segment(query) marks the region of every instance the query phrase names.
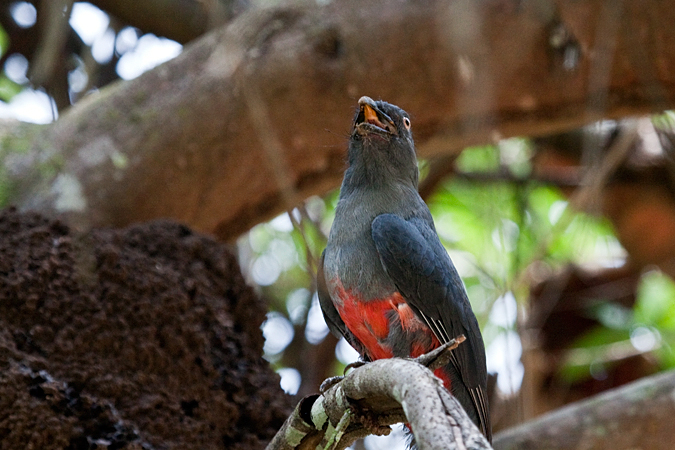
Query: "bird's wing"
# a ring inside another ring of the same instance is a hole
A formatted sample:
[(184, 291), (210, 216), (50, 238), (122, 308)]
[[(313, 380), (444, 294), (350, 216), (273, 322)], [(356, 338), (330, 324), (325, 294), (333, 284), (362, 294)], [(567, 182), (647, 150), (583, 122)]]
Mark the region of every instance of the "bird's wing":
[(472, 310), (463, 284), (452, 262), (432, 226), (427, 220), (416, 218), (406, 220), (394, 214), (383, 214), (374, 219), (371, 232), (383, 266), (408, 304), (427, 325), (442, 344), (462, 334), (468, 339), (452, 352), (451, 366), (467, 388), (466, 392), (453, 391), (463, 405), (462, 398), (474, 404), (483, 432), (489, 437), (491, 431), (486, 394), (487, 375), (484, 345), (478, 323)]

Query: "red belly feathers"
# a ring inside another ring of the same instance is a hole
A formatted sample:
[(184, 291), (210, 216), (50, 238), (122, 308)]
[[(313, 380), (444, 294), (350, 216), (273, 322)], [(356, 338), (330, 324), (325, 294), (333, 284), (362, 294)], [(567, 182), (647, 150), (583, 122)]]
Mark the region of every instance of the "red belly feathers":
[[(402, 330), (411, 334), (411, 351), (409, 357), (417, 357), (432, 350), (441, 344), (431, 331), (415, 314), (400, 293), (396, 292), (385, 298), (366, 302), (360, 301), (351, 291), (346, 289), (339, 283), (331, 283), (335, 288), (333, 293), (341, 300), (335, 304), (337, 310), (345, 324), (351, 332), (360, 342), (366, 350), (371, 360), (390, 358), (394, 356), (392, 350), (386, 342), (390, 332), (390, 327), (397, 321), (390, 318), (398, 317)], [(442, 379), (446, 388), (450, 390), (450, 379), (441, 367), (435, 371), (435, 375)], [(414, 334), (424, 335), (424, 339), (414, 339)], [(429, 336), (432, 340), (429, 347)], [(389, 313), (394, 310), (396, 315)]]

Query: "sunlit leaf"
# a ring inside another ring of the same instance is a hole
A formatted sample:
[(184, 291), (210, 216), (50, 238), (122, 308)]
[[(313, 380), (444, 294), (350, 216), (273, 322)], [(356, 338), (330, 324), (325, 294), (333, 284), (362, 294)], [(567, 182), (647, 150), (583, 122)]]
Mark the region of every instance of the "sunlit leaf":
[(564, 365), (560, 372), (558, 376), (567, 383), (571, 384), (590, 377), (590, 365)]
[(671, 131), (675, 129), (675, 112), (671, 110), (667, 110), (660, 114), (652, 115), (652, 122), (656, 128), (667, 131)]
[(675, 282), (669, 277), (658, 271), (653, 271), (644, 275), (641, 280), (637, 293), (637, 303), (635, 309), (635, 321), (669, 330), (675, 330)]
[(4, 56), (7, 51), (9, 47), (9, 37), (7, 33), (4, 28), (0, 24), (0, 54)]
[(9, 102), (12, 98), (23, 90), (22, 86), (9, 79), (4, 75), (0, 75), (0, 100), (5, 102)]
[(629, 330), (624, 328), (610, 328), (603, 326), (597, 326), (586, 333), (579, 338), (575, 342), (571, 347), (574, 348), (588, 348), (592, 349), (593, 354), (597, 356), (601, 355), (605, 352), (609, 351), (609, 347), (605, 347), (610, 344), (622, 341), (627, 341), (630, 339)]
[(607, 328), (603, 326), (597, 326), (578, 339), (567, 352), (567, 358), (559, 374), (562, 379), (569, 383), (573, 383), (592, 376), (592, 366), (599, 364), (604, 366), (612, 364), (625, 357), (632, 356), (635, 352), (631, 344), (628, 330)]
[(495, 146), (490, 145), (486, 146), (480, 146), (465, 148), (456, 160), (456, 166), (460, 171), (469, 172), (483, 172), (496, 171), (500, 164), (499, 151)]

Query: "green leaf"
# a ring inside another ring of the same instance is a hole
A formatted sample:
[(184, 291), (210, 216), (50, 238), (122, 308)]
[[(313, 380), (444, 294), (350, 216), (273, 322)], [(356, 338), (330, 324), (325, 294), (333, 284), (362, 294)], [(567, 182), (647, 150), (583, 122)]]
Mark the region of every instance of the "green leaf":
[(616, 342), (625, 341), (630, 339), (629, 330), (626, 328), (610, 328), (603, 326), (596, 326), (576, 340), (576, 342), (570, 347), (577, 348), (591, 349), (594, 354), (602, 354), (607, 350), (607, 346)]
[(642, 278), (638, 287), (637, 294), (637, 301), (635, 309), (635, 321), (653, 326), (659, 329), (675, 330), (675, 282), (668, 276), (658, 271), (652, 271), (645, 274)]
[(591, 376), (591, 370), (594, 365), (610, 366), (620, 353), (632, 354), (633, 349), (629, 339), (629, 331), (625, 329), (613, 329), (598, 325), (578, 339), (568, 351), (566, 360), (559, 374), (563, 380), (569, 383), (577, 382)]
[[(632, 309), (623, 306), (613, 302), (604, 301), (606, 302), (599, 303), (592, 311), (593, 316), (607, 329), (620, 330), (622, 331), (630, 329), (634, 322)], [(596, 300), (603, 300), (601, 299), (593, 299)]]
[(5, 54), (9, 48), (9, 36), (3, 27), (0, 24), (0, 55), (5, 55)]
[(669, 131), (675, 129), (675, 112), (671, 110), (667, 110), (660, 114), (652, 115), (652, 122), (655, 127), (662, 130)]
[(463, 150), (456, 161), (456, 165), (459, 170), (465, 172), (488, 172), (495, 171), (499, 168), (500, 162), (499, 151), (494, 145), (488, 145), (484, 146), (469, 147)]
[(23, 90), (23, 87), (7, 78), (3, 73), (0, 77), (0, 100), (5, 102), (9, 102), (13, 97)]

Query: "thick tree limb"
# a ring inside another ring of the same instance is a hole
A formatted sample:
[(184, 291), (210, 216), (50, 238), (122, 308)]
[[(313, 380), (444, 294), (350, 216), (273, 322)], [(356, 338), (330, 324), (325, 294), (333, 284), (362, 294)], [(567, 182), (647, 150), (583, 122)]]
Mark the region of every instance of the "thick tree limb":
[[(26, 126), (6, 134), (0, 151), (6, 166), (3, 183), (11, 188), (8, 200), (23, 207), (62, 212), (85, 226), (120, 225), (169, 215), (198, 229), (229, 239), (312, 194), (321, 194), (338, 186), (345, 164), (345, 151), (351, 111), (361, 95), (387, 99), (411, 112), (419, 155), (425, 157), (454, 153), (464, 146), (515, 135), (538, 135), (571, 128), (605, 117), (644, 114), (675, 106), (675, 10), (667, 0), (625, 0), (617, 10), (608, 11), (604, 0), (551, 3), (510, 1), (361, 2), (346, 0), (319, 7), (311, 4), (245, 12), (225, 28), (205, 36), (186, 48), (181, 56), (130, 82), (118, 83), (81, 102), (53, 124), (37, 131)], [(8, 156), (9, 149), (23, 149)]]
[(31, 66), (28, 76), (34, 85), (43, 85), (52, 77), (58, 63), (58, 59), (63, 55), (63, 47), (65, 46), (68, 35), (68, 18), (72, 9), (73, 0), (56, 0), (51, 2), (44, 2), (39, 5), (41, 8), (41, 17), (46, 16), (43, 20), (45, 24), (42, 28), (42, 34), (41, 39), (42, 45), (38, 47)]
[[(355, 440), (371, 434), (389, 434), (389, 425), (404, 421), (409, 422), (414, 433), (419, 450), (440, 449), (490, 449), (489, 444), (455, 398), (444, 388), (441, 381), (427, 368), (414, 361), (395, 358), (370, 362), (354, 370), (320, 395), (309, 396), (304, 398), (269, 445), (267, 450), (281, 450), (318, 448), (344, 449)], [(458, 344), (452, 344), (419, 359), (420, 362), (435, 364), (437, 358), (448, 360), (449, 349), (455, 348)]]
[(493, 444), (495, 449), (502, 450), (516, 449), (523, 450), (535, 449), (568, 450), (595, 449), (624, 450), (640, 448), (655, 450), (671, 450), (675, 441), (675, 428), (672, 421), (675, 416), (675, 372), (672, 371), (643, 379), (625, 386), (564, 407), (518, 427), (507, 430), (496, 435)]
[(248, 7), (248, 0), (100, 0), (92, 0), (92, 3), (117, 17), (123, 21), (146, 32), (149, 32), (175, 40), (181, 43), (186, 43), (198, 37), (215, 26), (226, 22)]

